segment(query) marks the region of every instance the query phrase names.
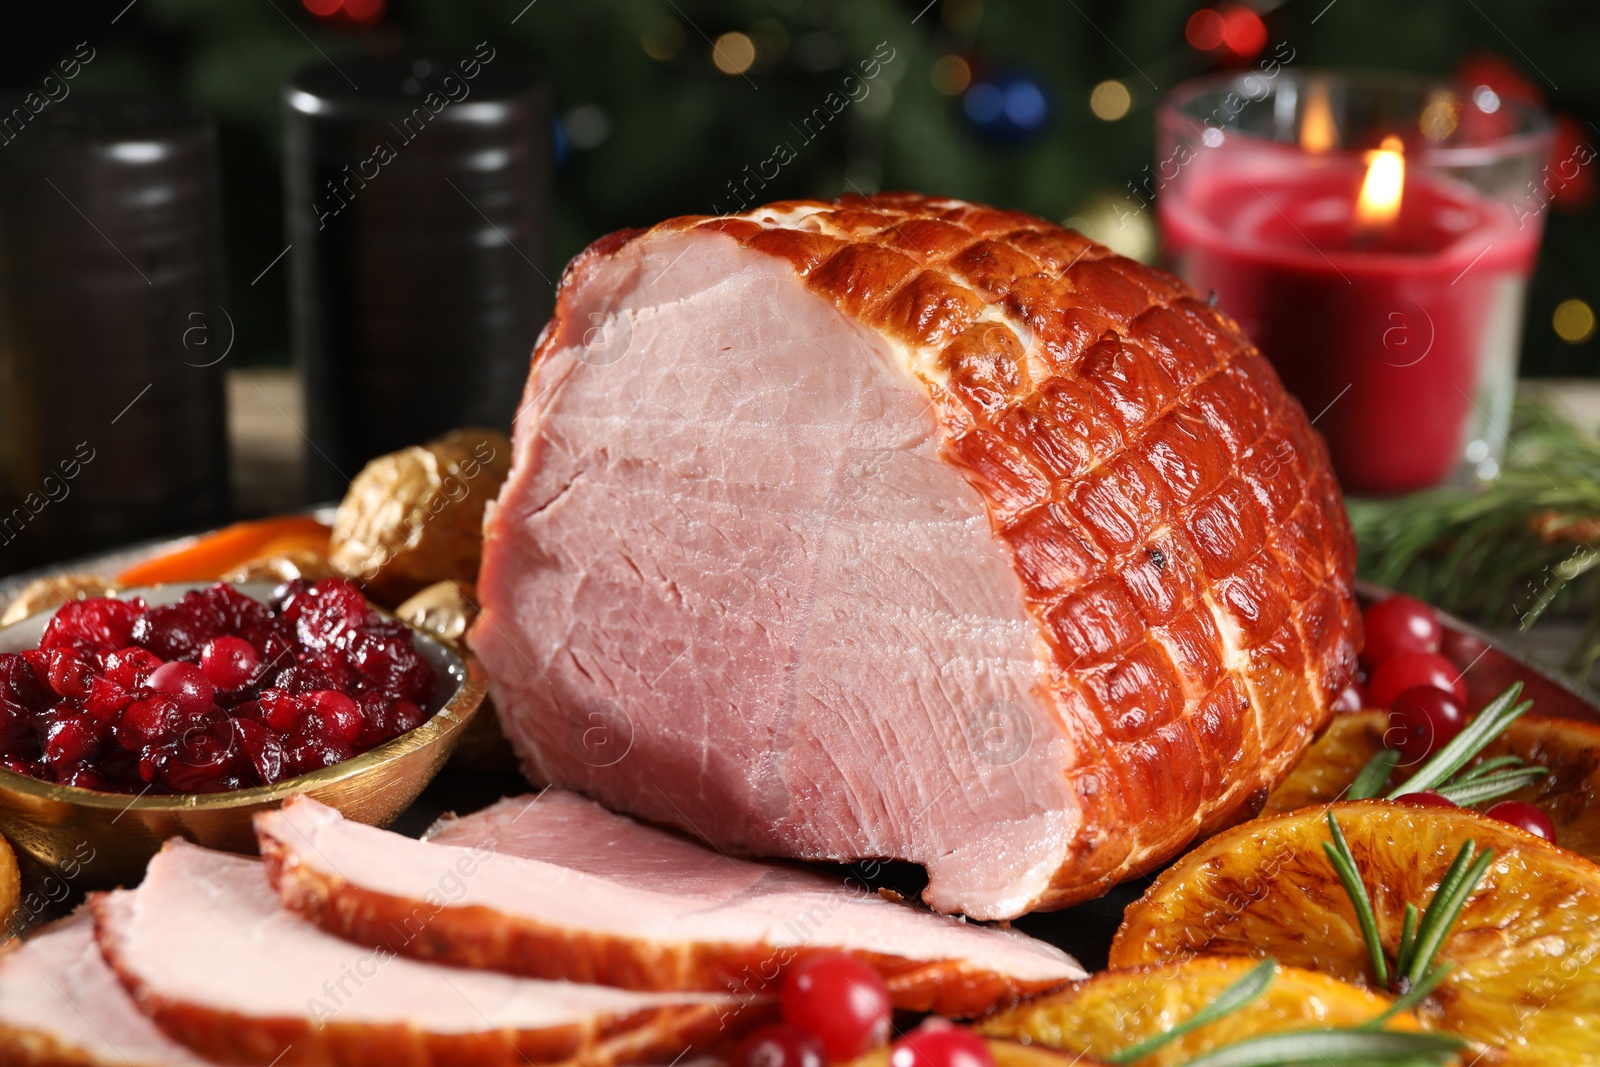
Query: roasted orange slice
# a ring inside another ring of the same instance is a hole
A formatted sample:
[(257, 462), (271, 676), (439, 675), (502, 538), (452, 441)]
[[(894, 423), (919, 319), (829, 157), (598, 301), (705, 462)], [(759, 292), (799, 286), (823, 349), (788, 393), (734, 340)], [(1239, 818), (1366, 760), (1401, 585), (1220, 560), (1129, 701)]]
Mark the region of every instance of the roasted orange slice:
[[(981, 1035), (1010, 1038), (1082, 1055), (1116, 1056), (1192, 1018), (1256, 966), (1256, 961), (1237, 956), (1197, 956), (1186, 960), (1102, 972), (1066, 988), (984, 1020), (976, 1026)], [(1279, 965), (1262, 994), (1239, 1009), (1194, 1029), (1130, 1063), (1139, 1067), (1173, 1067), (1220, 1047), (1262, 1035), (1331, 1027), (1356, 1027), (1370, 1022), (1388, 1010), (1390, 998), (1312, 971)], [(1421, 1028), (1415, 1016), (1402, 1011), (1384, 1025), (1390, 1030), (1415, 1031)]]
[[(1101, 1061), (1086, 1056), (1070, 1055), (1038, 1045), (1028, 1045), (1009, 1040), (989, 1038), (986, 1043), (997, 1067), (1103, 1067)], [(888, 1046), (868, 1053), (849, 1063), (843, 1067), (889, 1067), (891, 1054)]]
[(1314, 807), (1243, 824), (1204, 842), (1161, 875), (1141, 899), (1128, 908), (1110, 952), (1112, 967), (1131, 967), (1213, 953), (1269, 958), (1370, 987), (1369, 957), (1354, 908), (1321, 845), (1331, 837), (1326, 814), (1335, 815), (1372, 901), (1378, 937), (1390, 962), (1397, 954), (1406, 903), (1424, 907), (1465, 842), (1494, 851), (1493, 861), (1433, 959), (1451, 966), (1443, 981), (1416, 1009), (1424, 1028), (1447, 1030), (1489, 1047), (1480, 1062), (1572, 1067), (1600, 1063), (1600, 865), (1510, 825), (1465, 810), (1428, 808), (1371, 800)]
[[(1559, 845), (1600, 862), (1600, 726), (1563, 719), (1527, 715), (1515, 721), (1474, 760), (1470, 767), (1495, 756), (1513, 755), (1550, 770), (1551, 774), (1503, 799), (1523, 800), (1539, 807), (1553, 820)], [(1380, 750), (1388, 719), (1383, 711), (1363, 711), (1339, 715), (1291, 773), (1269, 797), (1263, 815), (1277, 814), (1338, 799), (1368, 760)], [(1394, 775), (1397, 782), (1408, 775), (1403, 767)]]

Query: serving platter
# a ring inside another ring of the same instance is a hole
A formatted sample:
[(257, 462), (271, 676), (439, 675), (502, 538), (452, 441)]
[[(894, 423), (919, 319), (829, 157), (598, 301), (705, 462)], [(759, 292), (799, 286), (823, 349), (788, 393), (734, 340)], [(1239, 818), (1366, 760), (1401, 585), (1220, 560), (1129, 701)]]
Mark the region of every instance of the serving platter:
[[(1441, 652), (1461, 669), (1472, 707), (1480, 706), (1517, 681), (1540, 714), (1588, 722), (1600, 722), (1600, 694), (1540, 664), (1525, 641), (1517, 643), (1439, 611), (1444, 637)], [(530, 787), (515, 768), (508, 751), (506, 760), (497, 765), (447, 763), (411, 803), (394, 816), (389, 829), (418, 838), (444, 814), (475, 812), (504, 797), (527, 793)], [(1059, 946), (1092, 970), (1106, 966), (1110, 946), (1127, 907), (1141, 896), (1160, 871), (1122, 883), (1102, 897), (1061, 911), (1033, 913), (1013, 921), (1014, 927)], [(172, 552), (213, 531), (143, 542), (0, 578), (0, 610), (31, 582), (74, 574), (114, 574), (143, 561)], [(24, 861), (25, 892), (45, 903), (28, 925), (37, 925), (72, 909), (88, 889), (100, 887), (95, 879), (67, 877)], [(915, 900), (926, 878), (915, 865), (871, 863), (839, 868), (851, 878), (880, 890)], [(1363, 607), (1389, 595), (1389, 590), (1369, 582), (1357, 581), (1357, 597)], [(337, 506), (325, 503), (302, 513), (331, 524)]]

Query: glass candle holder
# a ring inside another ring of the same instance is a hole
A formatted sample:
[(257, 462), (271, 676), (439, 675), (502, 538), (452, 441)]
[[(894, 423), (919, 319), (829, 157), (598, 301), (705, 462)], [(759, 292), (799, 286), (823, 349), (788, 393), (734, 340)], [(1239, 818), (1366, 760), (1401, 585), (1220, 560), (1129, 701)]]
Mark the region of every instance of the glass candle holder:
[(1326, 439), (1343, 489), (1354, 494), (1383, 495), (1493, 477), (1498, 471), (1510, 415), (1527, 282), (1536, 261), (1546, 201), (1537, 178), (1550, 150), (1551, 122), (1538, 108), (1479, 89), (1391, 74), (1273, 68), (1199, 79), (1176, 88), (1158, 111), (1157, 162), (1149, 173), (1166, 253), (1175, 271), (1237, 319), (1270, 360)]

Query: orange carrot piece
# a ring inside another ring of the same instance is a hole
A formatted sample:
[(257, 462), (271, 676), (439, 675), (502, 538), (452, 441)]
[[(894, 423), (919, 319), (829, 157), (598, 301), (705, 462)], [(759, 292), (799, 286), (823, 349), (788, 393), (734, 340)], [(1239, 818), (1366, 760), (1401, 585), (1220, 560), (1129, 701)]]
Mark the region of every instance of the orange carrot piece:
[(116, 581), (125, 586), (141, 586), (175, 582), (213, 580), (246, 563), (267, 556), (299, 551), (327, 552), (331, 528), (307, 516), (283, 516), (261, 520), (235, 523), (166, 554), (135, 564), (117, 576)]

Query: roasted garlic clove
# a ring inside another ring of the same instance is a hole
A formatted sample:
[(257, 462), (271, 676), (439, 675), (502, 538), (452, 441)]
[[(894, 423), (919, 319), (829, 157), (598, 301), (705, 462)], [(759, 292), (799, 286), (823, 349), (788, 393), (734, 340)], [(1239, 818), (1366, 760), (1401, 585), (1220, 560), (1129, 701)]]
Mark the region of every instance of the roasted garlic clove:
[(338, 572), (361, 582), (369, 598), (391, 605), (438, 581), (475, 582), (481, 556), (483, 512), (487, 502), (495, 497), (509, 469), (511, 446), (505, 435), (487, 429), (460, 429), (421, 446), (415, 446), (374, 459), (356, 476), (337, 512), (330, 545), (331, 562)]
[(457, 646), (461, 645), (468, 630), (478, 615), (476, 591), (471, 582), (442, 581), (429, 586), (402, 603), (395, 611), (396, 617), (441, 640)]

